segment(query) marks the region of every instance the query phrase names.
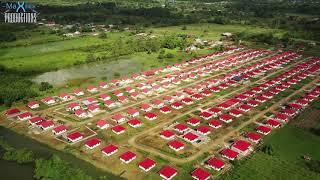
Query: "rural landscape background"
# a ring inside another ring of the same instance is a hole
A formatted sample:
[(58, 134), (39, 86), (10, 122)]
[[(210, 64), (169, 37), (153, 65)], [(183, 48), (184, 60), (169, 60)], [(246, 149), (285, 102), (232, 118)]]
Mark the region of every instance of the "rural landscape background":
[[(163, 67), (211, 53), (225, 50), (228, 44), (257, 49), (262, 48), (274, 51), (281, 49), (296, 51), (305, 56), (320, 57), (320, 2), (312, 0), (196, 0), (171, 1), (161, 0), (72, 0), (68, 1), (54, 0), (47, 1), (31, 0), (27, 2), (34, 4), (39, 13), (38, 24), (5, 24), (1, 18), (0, 31), (0, 106), (1, 111), (52, 95), (72, 90), (79, 87), (84, 88), (93, 83), (121, 78), (146, 70)], [(263, 145), (253, 154), (243, 159), (234, 161), (232, 170), (217, 177), (221, 179), (320, 179), (320, 103), (318, 98), (305, 110), (289, 122), (289, 124), (263, 139)], [(6, 173), (3, 179), (122, 179), (119, 175), (109, 173), (71, 155), (68, 150), (58, 151), (6, 128), (0, 126), (0, 168)], [(178, 168), (189, 169), (193, 164), (187, 163)], [(305, 156), (312, 157), (311, 161), (305, 161)], [(182, 180), (188, 176), (178, 175)]]

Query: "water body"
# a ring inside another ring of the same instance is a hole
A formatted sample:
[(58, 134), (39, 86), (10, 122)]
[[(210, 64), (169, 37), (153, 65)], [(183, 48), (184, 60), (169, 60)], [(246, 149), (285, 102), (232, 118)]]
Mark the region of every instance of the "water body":
[[(8, 143), (12, 146), (16, 148), (25, 148), (29, 149), (34, 152), (37, 157), (45, 158), (49, 158), (53, 154), (57, 154), (63, 159), (71, 163), (73, 167), (81, 169), (89, 175), (95, 177), (105, 176), (109, 179), (120, 179), (119, 177), (101, 170), (95, 167), (89, 163), (77, 158), (73, 155), (56, 150), (49, 147), (44, 144), (38, 142), (25, 136), (18, 134), (11, 130), (0, 126), (0, 136), (3, 136)], [(0, 165), (1, 179), (11, 179), (13, 180), (18, 179), (31, 180), (33, 176), (34, 169), (32, 165), (19, 165), (18, 163), (5, 161), (0, 159)]]
[(137, 59), (133, 58), (131, 59), (121, 59), (109, 62), (90, 63), (59, 70), (50, 72), (47, 72), (37, 76), (31, 80), (38, 83), (44, 82), (48, 82), (54, 85), (60, 85), (65, 83), (69, 80), (75, 79), (79, 79), (91, 77), (98, 77), (96, 78), (106, 77), (109, 79), (114, 79), (114, 73), (126, 74), (134, 72), (138, 72), (142, 70), (143, 66), (142, 62)]

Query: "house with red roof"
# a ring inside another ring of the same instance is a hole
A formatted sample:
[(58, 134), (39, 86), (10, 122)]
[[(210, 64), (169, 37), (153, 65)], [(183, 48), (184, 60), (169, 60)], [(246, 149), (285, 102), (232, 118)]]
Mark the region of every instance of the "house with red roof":
[(72, 92), (77, 96), (81, 96), (84, 95), (84, 91), (81, 89), (76, 89)]
[(207, 161), (207, 163), (209, 167), (215, 169), (213, 170), (219, 171), (225, 167), (225, 165), (224, 161), (216, 157), (212, 158)]
[(175, 101), (173, 97), (168, 95), (167, 95), (163, 97), (163, 100), (168, 103), (173, 103)]
[(177, 170), (174, 168), (168, 165), (164, 166), (159, 172), (160, 176), (164, 179), (166, 180), (170, 180), (177, 175)]
[(50, 97), (45, 97), (47, 98), (43, 98), (41, 101), (47, 105), (51, 105), (55, 103), (56, 102), (54, 98)]
[(31, 125), (33, 126), (39, 124), (40, 122), (45, 121), (45, 119), (39, 116), (36, 116), (29, 119), (30, 126)]
[(147, 172), (156, 166), (156, 162), (149, 158), (147, 158), (143, 160), (138, 164), (140, 165), (138, 165), (140, 169), (145, 170), (143, 171)]
[(252, 107), (257, 107), (259, 104), (259, 102), (255, 100), (249, 100), (248, 99), (247, 104)]
[(274, 98), (272, 97), (274, 96), (273, 93), (269, 92), (264, 92), (262, 95), (262, 97), (264, 97), (268, 99)]
[(250, 106), (246, 104), (242, 104), (237, 108), (243, 112), (247, 112), (251, 110), (251, 106)]
[(126, 119), (123, 115), (119, 114), (115, 114), (111, 116), (112, 120), (116, 122), (117, 123), (121, 123), (125, 121)]
[(15, 115), (21, 112), (18, 108), (12, 108), (7, 110), (6, 111), (6, 115), (9, 116)]
[(27, 106), (31, 109), (36, 109), (40, 107), (40, 106), (39, 102), (35, 101), (32, 101), (28, 103)]
[(199, 136), (191, 132), (189, 132), (183, 135), (183, 139), (184, 139), (189, 142), (192, 143), (193, 143), (199, 140)]
[(185, 146), (184, 143), (178, 140), (175, 140), (171, 141), (168, 143), (169, 147), (175, 151), (179, 151), (185, 148), (183, 147)]
[(223, 150), (222, 149), (221, 153), (223, 157), (229, 159), (229, 160), (233, 160), (238, 157), (239, 153), (229, 148), (227, 148)]
[(112, 100), (106, 100), (105, 102), (104, 100), (104, 105), (109, 108), (113, 108), (117, 106), (116, 105)]
[(201, 134), (206, 136), (207, 135), (211, 133), (210, 127), (206, 125), (201, 125), (203, 126), (199, 126), (196, 130), (197, 132)]
[(135, 89), (130, 86), (126, 86), (128, 87), (125, 87), (126, 92), (131, 93), (135, 92)]
[(127, 112), (128, 116), (132, 117), (136, 117), (139, 116), (139, 111), (137, 109), (133, 108), (129, 108), (128, 110), (127, 108)]
[(295, 109), (286, 108), (281, 111), (281, 112), (286, 115), (292, 117), (294, 116), (299, 112)]
[(100, 129), (105, 129), (109, 127), (110, 125), (106, 120), (102, 119), (98, 120), (96, 123), (96, 127)]
[(175, 130), (182, 134), (188, 130), (190, 128), (186, 125), (181, 123), (177, 123), (174, 127), (174, 131)]
[(93, 138), (91, 139), (90, 139), (85, 142), (85, 146), (89, 149), (91, 150), (99, 146), (100, 146), (101, 142), (101, 140), (97, 138)]
[(218, 87), (217, 87), (214, 86), (209, 89), (213, 92), (220, 92), (220, 88)]
[(186, 122), (188, 122), (186, 123), (192, 126), (198, 126), (200, 124), (200, 120), (194, 117), (189, 118)]
[(191, 173), (192, 177), (196, 180), (208, 180), (210, 178), (211, 174), (207, 171), (201, 168), (198, 168), (196, 169)]
[(40, 121), (42, 122), (38, 123), (38, 127), (42, 130), (45, 131), (54, 127), (54, 125), (55, 125), (53, 121), (49, 121), (43, 120), (45, 121)]
[(66, 108), (66, 111), (72, 111), (73, 112), (79, 109), (81, 109), (81, 105), (80, 107), (79, 103), (75, 102), (68, 104)]
[(127, 96), (118, 96), (118, 101), (122, 103), (128, 102), (128, 100)]
[(160, 108), (160, 112), (164, 114), (168, 114), (171, 113), (171, 108), (167, 106), (163, 106), (165, 107)]
[(124, 153), (119, 156), (120, 160), (125, 163), (127, 164), (134, 160), (136, 158), (136, 154), (130, 151), (128, 151)]
[(242, 116), (242, 112), (240, 110), (236, 109), (231, 109), (229, 112), (229, 114), (235, 117), (238, 117)]
[(60, 125), (56, 127), (52, 130), (52, 133), (57, 136), (61, 135), (66, 132), (67, 132), (67, 127), (64, 125)]
[(100, 94), (99, 96), (101, 100), (106, 101), (106, 100), (110, 100), (111, 98), (109, 95), (104, 93), (105, 94)]
[(257, 132), (263, 134), (263, 135), (267, 135), (271, 132), (271, 128), (266, 126), (260, 125), (262, 126), (258, 126), (256, 129)]
[(157, 114), (151, 112), (147, 112), (144, 117), (149, 120), (156, 120), (157, 118)]
[(161, 137), (167, 140), (172, 140), (174, 138), (175, 134), (173, 131), (169, 130), (163, 130), (160, 134)]
[(78, 109), (74, 112), (77, 117), (82, 118), (86, 118), (87, 117), (87, 113), (82, 109)]
[(183, 108), (183, 107), (181, 103), (176, 101), (177, 102), (173, 102), (171, 105), (171, 107), (177, 110)]
[(187, 105), (189, 105), (193, 104), (193, 100), (191, 98), (187, 97), (185, 98), (184, 98), (180, 101), (183, 101), (181, 102)]
[(251, 144), (248, 142), (243, 140), (239, 140), (235, 142), (234, 142), (231, 147), (231, 150), (233, 150), (244, 155), (248, 154), (250, 150), (251, 152), (252, 148), (251, 150)]
[(132, 128), (136, 128), (141, 127), (142, 124), (140, 120), (136, 119), (130, 119), (128, 122), (129, 126), (134, 127)]
[(165, 105), (163, 101), (159, 99), (155, 99), (151, 102), (153, 102), (153, 107), (156, 108), (161, 108), (165, 106), (163, 105)]
[(204, 97), (200, 94), (196, 93), (197, 94), (193, 94), (191, 97), (196, 100), (202, 100), (203, 98)]
[(116, 134), (119, 135), (125, 132), (125, 128), (124, 127), (120, 125), (115, 125), (117, 126), (112, 127), (112, 131)]
[(237, 99), (241, 101), (245, 101), (249, 98), (247, 96), (243, 94), (240, 94), (236, 96)]
[(103, 148), (101, 149), (103, 150), (101, 150), (103, 154), (107, 156), (111, 156), (112, 155), (118, 151), (118, 147), (112, 144), (110, 144), (108, 145)]
[(72, 96), (70, 94), (66, 93), (61, 93), (59, 96), (59, 98), (63, 101), (68, 101), (72, 100)]
[(151, 106), (148, 104), (143, 103), (139, 106), (141, 106), (141, 110), (145, 112), (150, 112), (152, 110), (152, 106)]
[(251, 141), (251, 142), (258, 143), (262, 138), (263, 137), (259, 134), (252, 132), (247, 132), (249, 133), (245, 133), (247, 134), (245, 135), (247, 139)]
[(222, 110), (216, 107), (212, 107), (207, 110), (212, 113), (213, 113), (213, 114), (215, 117), (221, 114), (222, 114)]
[(201, 92), (202, 95), (207, 97), (211, 95), (211, 91), (207, 90), (205, 90)]
[(300, 110), (304, 108), (303, 106), (296, 103), (289, 103), (288, 106), (293, 109), (298, 110)]
[(91, 85), (87, 87), (87, 91), (89, 91), (91, 93), (97, 93), (98, 92), (98, 88), (95, 86)]
[(32, 114), (29, 112), (24, 112), (22, 113), (18, 115), (17, 114), (17, 119), (21, 121), (28, 120), (32, 117)]
[(87, 107), (89, 111), (89, 112), (93, 113), (97, 113), (101, 111), (99, 106), (95, 104), (89, 104)]
[(281, 126), (281, 124), (277, 121), (273, 119), (270, 119), (266, 121), (265, 124), (273, 128), (277, 128)]
[(306, 107), (309, 103), (309, 102), (303, 99), (300, 99), (296, 101), (296, 103), (304, 107)]
[(209, 123), (209, 126), (214, 128), (217, 129), (222, 127), (222, 124), (217, 120), (211, 120), (207, 123)]
[(227, 114), (222, 114), (219, 116), (219, 120), (220, 120), (226, 123), (231, 123), (233, 121), (233, 117), (231, 115)]
[(130, 97), (136, 100), (139, 96), (140, 95), (136, 92), (132, 92), (131, 94), (130, 92)]
[(210, 120), (209, 119), (213, 118), (213, 114), (210, 113), (206, 111), (204, 111), (202, 112), (198, 115), (206, 120)]
[(68, 135), (67, 137), (68, 141), (73, 143), (79, 141), (84, 138), (84, 135), (82, 133), (78, 132), (74, 132), (74, 133)]
[(108, 88), (108, 84), (105, 82), (100, 82), (99, 85), (100, 88), (104, 89)]
[(281, 113), (279, 113), (275, 115), (274, 119), (281, 122), (285, 123), (288, 122), (289, 118), (289, 116), (285, 114)]

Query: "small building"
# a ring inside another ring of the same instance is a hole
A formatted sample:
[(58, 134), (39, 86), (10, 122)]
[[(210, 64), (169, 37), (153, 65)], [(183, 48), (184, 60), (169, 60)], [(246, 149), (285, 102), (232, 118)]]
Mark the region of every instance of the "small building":
[(179, 123), (174, 126), (174, 130), (175, 130), (180, 133), (182, 134), (188, 130), (190, 128), (186, 125), (181, 123)]
[(201, 125), (203, 126), (199, 126), (196, 130), (197, 132), (205, 136), (210, 134), (211, 132), (210, 127), (206, 125)]
[(87, 113), (82, 109), (78, 109), (74, 112), (77, 117), (82, 118), (86, 118), (87, 117)]
[(90, 104), (87, 106), (89, 111), (92, 113), (97, 113), (101, 111), (99, 106), (95, 104)]
[(266, 121), (265, 124), (273, 128), (277, 128), (280, 127), (281, 124), (277, 121), (273, 119), (270, 119)]
[(157, 118), (157, 114), (151, 112), (147, 112), (144, 117), (147, 119), (153, 121), (151, 120), (156, 120)]
[(253, 132), (249, 132), (247, 133), (246, 133), (245, 137), (252, 142), (256, 143), (260, 142), (260, 141), (262, 138), (263, 137), (259, 134)]
[(167, 140), (172, 140), (174, 138), (175, 134), (175, 133), (170, 130), (163, 130), (160, 134), (161, 137)]
[(151, 106), (148, 104), (143, 103), (142, 105), (141, 103), (141, 110), (145, 112), (150, 112), (152, 110), (152, 106)]
[(184, 98), (180, 101), (183, 101), (181, 102), (187, 105), (190, 105), (194, 103), (192, 99), (188, 97)]
[(88, 149), (92, 149), (91, 150), (99, 146), (100, 146), (101, 142), (101, 140), (97, 138), (93, 138), (89, 140), (88, 139), (85, 143), (85, 145)]
[(81, 89), (76, 89), (72, 92), (77, 96), (81, 96), (84, 95), (84, 91)]
[(87, 87), (87, 91), (89, 91), (91, 93), (97, 93), (98, 92), (98, 88), (95, 86), (91, 85)]
[(56, 127), (52, 130), (52, 133), (57, 136), (61, 135), (66, 132), (67, 132), (67, 127), (65, 125), (61, 125)]
[(256, 129), (257, 132), (263, 134), (263, 135), (267, 135), (271, 132), (271, 128), (267, 127), (268, 126), (264, 126), (260, 125), (262, 126), (258, 126)]
[(41, 101), (47, 105), (51, 105), (55, 103), (56, 102), (54, 98), (50, 97), (45, 97), (47, 98), (43, 98)]
[(79, 140), (83, 139), (84, 135), (82, 133), (78, 132), (74, 132), (74, 133), (68, 135), (67, 137), (68, 141), (73, 143), (76, 142), (81, 141)]
[(164, 114), (168, 114), (171, 113), (171, 108), (167, 106), (163, 106), (165, 107), (160, 108), (160, 112)]
[(217, 129), (222, 127), (222, 124), (217, 120), (210, 120), (209, 122), (209, 126), (214, 128)]
[(112, 120), (116, 122), (117, 123), (121, 123), (125, 121), (126, 119), (123, 115), (119, 114), (115, 114), (111, 116)]
[(125, 128), (124, 127), (120, 125), (115, 125), (117, 126), (112, 127), (112, 131), (116, 134), (119, 135), (125, 132)]
[(40, 105), (38, 101), (32, 101), (28, 103), (27, 106), (31, 109), (36, 109), (40, 107)]
[(244, 155), (249, 154), (247, 153), (251, 150), (251, 146), (249, 142), (243, 140), (239, 140), (235, 142), (234, 142), (232, 146), (231, 145), (231, 149), (235, 151)]
[(176, 140), (172, 140), (174, 141), (171, 141), (168, 143), (169, 147), (175, 151), (179, 151), (185, 148), (183, 147), (185, 146), (184, 143), (180, 142), (182, 141)]
[(105, 129), (109, 127), (110, 125), (106, 120), (102, 119), (98, 120), (96, 123), (96, 127), (100, 129)]
[(219, 171), (225, 167), (225, 165), (224, 161), (218, 158), (215, 157), (210, 159), (207, 161), (208, 166), (212, 168), (217, 171)]
[(233, 121), (233, 117), (231, 115), (227, 114), (222, 114), (219, 116), (219, 120), (220, 120), (226, 123), (231, 123)]
[(164, 166), (159, 172), (160, 176), (164, 179), (166, 180), (170, 180), (177, 175), (177, 170), (174, 168), (168, 165)]
[(201, 168), (198, 168), (196, 169), (191, 173), (192, 177), (196, 180), (208, 180), (210, 178), (211, 174), (207, 171)]
[(125, 163), (127, 164), (134, 160), (136, 158), (136, 154), (130, 151), (128, 151), (124, 153), (119, 156), (120, 160)]
[(141, 127), (142, 124), (140, 120), (136, 119), (130, 119), (128, 122), (129, 126), (134, 127), (132, 128), (136, 128)]
[(204, 111), (202, 112), (198, 115), (206, 120), (210, 120), (209, 119), (213, 118), (213, 114), (210, 113), (206, 111)]
[(127, 114), (131, 117), (135, 117), (139, 116), (139, 111), (138, 110), (133, 108), (129, 108), (127, 111)]
[(177, 110), (183, 108), (182, 104), (178, 102), (173, 102), (171, 105), (171, 107)]
[(24, 112), (22, 113), (18, 115), (17, 114), (17, 119), (21, 121), (29, 120), (32, 116), (33, 115), (29, 112)]
[(191, 132), (189, 132), (185, 134), (184, 133), (183, 137), (185, 140), (191, 143), (193, 143), (197, 141), (198, 141), (199, 137), (199, 136)]
[(238, 157), (239, 153), (235, 151), (228, 148), (227, 148), (223, 150), (222, 149), (221, 153), (223, 157), (229, 159), (229, 160), (233, 160)]
[(38, 126), (41, 130), (45, 131), (54, 127), (54, 125), (55, 125), (53, 121), (44, 121), (46, 120), (43, 121), (39, 123), (38, 122)]
[(186, 123), (192, 126), (198, 126), (200, 124), (200, 120), (194, 117), (189, 118), (186, 122), (188, 122)]
[(72, 96), (70, 94), (66, 93), (61, 93), (59, 96), (59, 98), (63, 101), (68, 101), (72, 100)]
[(118, 151), (118, 147), (113, 144), (110, 144), (108, 145), (103, 148), (101, 149), (103, 150), (101, 150), (103, 154), (107, 156), (111, 156), (112, 155)]
[(156, 162), (149, 158), (147, 158), (145, 159), (139, 163), (138, 167), (139, 165), (139, 169), (140, 168), (146, 172), (147, 172), (156, 166)]

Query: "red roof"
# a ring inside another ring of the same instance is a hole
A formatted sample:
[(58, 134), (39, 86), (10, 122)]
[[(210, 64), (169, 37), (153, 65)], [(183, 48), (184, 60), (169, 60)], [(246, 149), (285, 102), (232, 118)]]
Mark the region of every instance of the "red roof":
[(159, 99), (155, 99), (154, 101), (153, 99), (153, 104), (158, 105), (162, 104), (163, 102)]
[(118, 121), (119, 120), (123, 119), (125, 117), (123, 115), (119, 114), (114, 114), (116, 115), (111, 116), (111, 118)]
[(95, 104), (90, 104), (87, 106), (90, 111), (95, 111), (93, 110), (99, 109), (99, 106)]
[(110, 144), (108, 145), (102, 149), (102, 153), (103, 152), (107, 154), (110, 154), (119, 149), (118, 148), (118, 147), (112, 144)]
[(141, 124), (141, 123), (142, 122), (137, 119), (132, 119), (128, 121), (128, 125), (129, 124), (133, 126), (135, 126)]
[(133, 115), (139, 112), (139, 111), (133, 108), (130, 108), (127, 110), (128, 114)]
[(258, 141), (263, 137), (261, 135), (253, 132), (248, 132), (246, 135), (247, 138), (253, 141)]
[(210, 126), (218, 127), (222, 125), (221, 124), (218, 120), (210, 120), (209, 123)]
[(59, 133), (65, 130), (67, 130), (67, 127), (65, 125), (61, 125), (57, 127), (52, 130), (56, 133)]
[(205, 170), (201, 168), (199, 168), (195, 169), (191, 174), (193, 175), (191, 176), (198, 180), (207, 180), (211, 175), (210, 173)]
[(154, 166), (155, 164), (156, 166), (156, 162), (149, 158), (147, 158), (145, 159), (139, 163), (139, 167), (141, 167), (145, 170), (147, 170)]
[(136, 154), (130, 151), (128, 151), (124, 153), (119, 156), (120, 158), (121, 159), (126, 162), (131, 160), (135, 158), (136, 158)]
[(188, 126), (184, 124), (180, 123), (179, 123), (175, 125), (174, 128), (179, 131), (183, 131), (189, 128), (188, 127)]
[(241, 151), (245, 151), (249, 149), (251, 145), (247, 141), (241, 140), (239, 140), (237, 141), (231, 146)]
[(148, 118), (156, 118), (157, 116), (157, 114), (150, 112), (149, 112), (145, 114), (145, 117)]
[(173, 107), (182, 107), (182, 104), (178, 102), (174, 102), (170, 105)]
[(242, 114), (241, 111), (240, 111), (237, 109), (232, 109), (228, 112), (231, 114), (237, 115), (241, 115)]
[(54, 126), (54, 122), (52, 121), (43, 121), (38, 125), (41, 126), (43, 128), (47, 128), (53, 126)]
[(45, 120), (45, 119), (39, 116), (35, 116), (37, 117), (31, 117), (33, 118), (29, 119), (29, 122), (33, 124), (38, 123)]
[(106, 125), (107, 124), (109, 123), (105, 120), (101, 119), (102, 120), (98, 120), (96, 124), (98, 127), (102, 127)]
[(220, 109), (216, 107), (212, 107), (212, 108), (207, 109), (211, 112), (216, 114), (221, 113), (221, 109)]
[(250, 106), (246, 104), (243, 104), (239, 106), (240, 111), (241, 110), (246, 110), (248, 111), (252, 108)]
[(160, 111), (165, 112), (170, 112), (172, 110), (167, 106), (163, 106), (165, 107), (160, 108)]
[(75, 132), (67, 136), (68, 138), (69, 139), (74, 140), (78, 138), (83, 137), (83, 136), (84, 135), (79, 132)]
[(199, 136), (191, 132), (186, 133), (184, 136), (183, 134), (183, 138), (190, 140), (188, 141), (193, 141), (199, 138)]
[(225, 148), (222, 152), (221, 150), (221, 154), (222, 154), (231, 159), (237, 158), (236, 157), (240, 154), (228, 148), (226, 150)]
[(274, 127), (280, 126), (281, 124), (277, 121), (273, 119), (270, 119), (266, 121), (266, 124), (271, 126)]
[(282, 113), (279, 113), (275, 115), (275, 119), (278, 119), (284, 121), (288, 120), (289, 117), (286, 115)]
[(170, 130), (165, 130), (161, 132), (161, 135), (167, 138), (170, 138), (174, 136), (176, 134)]
[(117, 133), (119, 133), (126, 130), (125, 129), (124, 127), (120, 125), (115, 125), (117, 126), (112, 127), (112, 130)]
[(220, 159), (215, 157), (210, 159), (206, 162), (209, 164), (209, 165), (217, 169), (220, 169), (224, 167), (225, 165), (224, 161), (223, 161)]
[(184, 143), (178, 140), (175, 140), (171, 141), (167, 144), (170, 144), (168, 145), (174, 148), (175, 149), (181, 149), (179, 148), (184, 147)]
[(31, 106), (37, 105), (40, 103), (36, 101), (32, 101), (28, 103), (28, 107), (33, 107)]
[(25, 112), (20, 114), (17, 116), (17, 117), (22, 119), (27, 117), (30, 116), (31, 117), (32, 116), (30, 112)]
[(192, 117), (188, 119), (187, 122), (188, 123), (192, 124), (193, 125), (200, 123), (200, 120), (194, 117)]
[(7, 115), (11, 115), (19, 113), (21, 111), (17, 108), (11, 108), (13, 109), (8, 109), (6, 112)]
[(92, 147), (96, 146), (96, 145), (101, 143), (101, 140), (97, 138), (93, 138), (91, 139), (86, 141), (85, 144), (90, 147)]
[(205, 134), (209, 132), (210, 132), (210, 127), (206, 125), (201, 125), (203, 126), (199, 126), (197, 129), (197, 131), (201, 132), (201, 133)]
[(199, 116), (206, 118), (209, 118), (213, 116), (214, 115), (208, 112), (204, 111), (202, 112), (201, 112)]
[(172, 178), (173, 177), (177, 174), (177, 170), (172, 167), (168, 165), (164, 166), (159, 172), (159, 174), (163, 176), (168, 179)]
[(150, 108), (152, 107), (148, 104), (141, 104), (141, 108), (145, 110), (149, 109)]
[(272, 129), (266, 126), (258, 126), (257, 129), (257, 131), (260, 131), (264, 133), (269, 133), (271, 130)]
[(233, 117), (230, 115), (226, 114), (222, 114), (219, 116), (221, 120), (227, 121), (232, 120)]

